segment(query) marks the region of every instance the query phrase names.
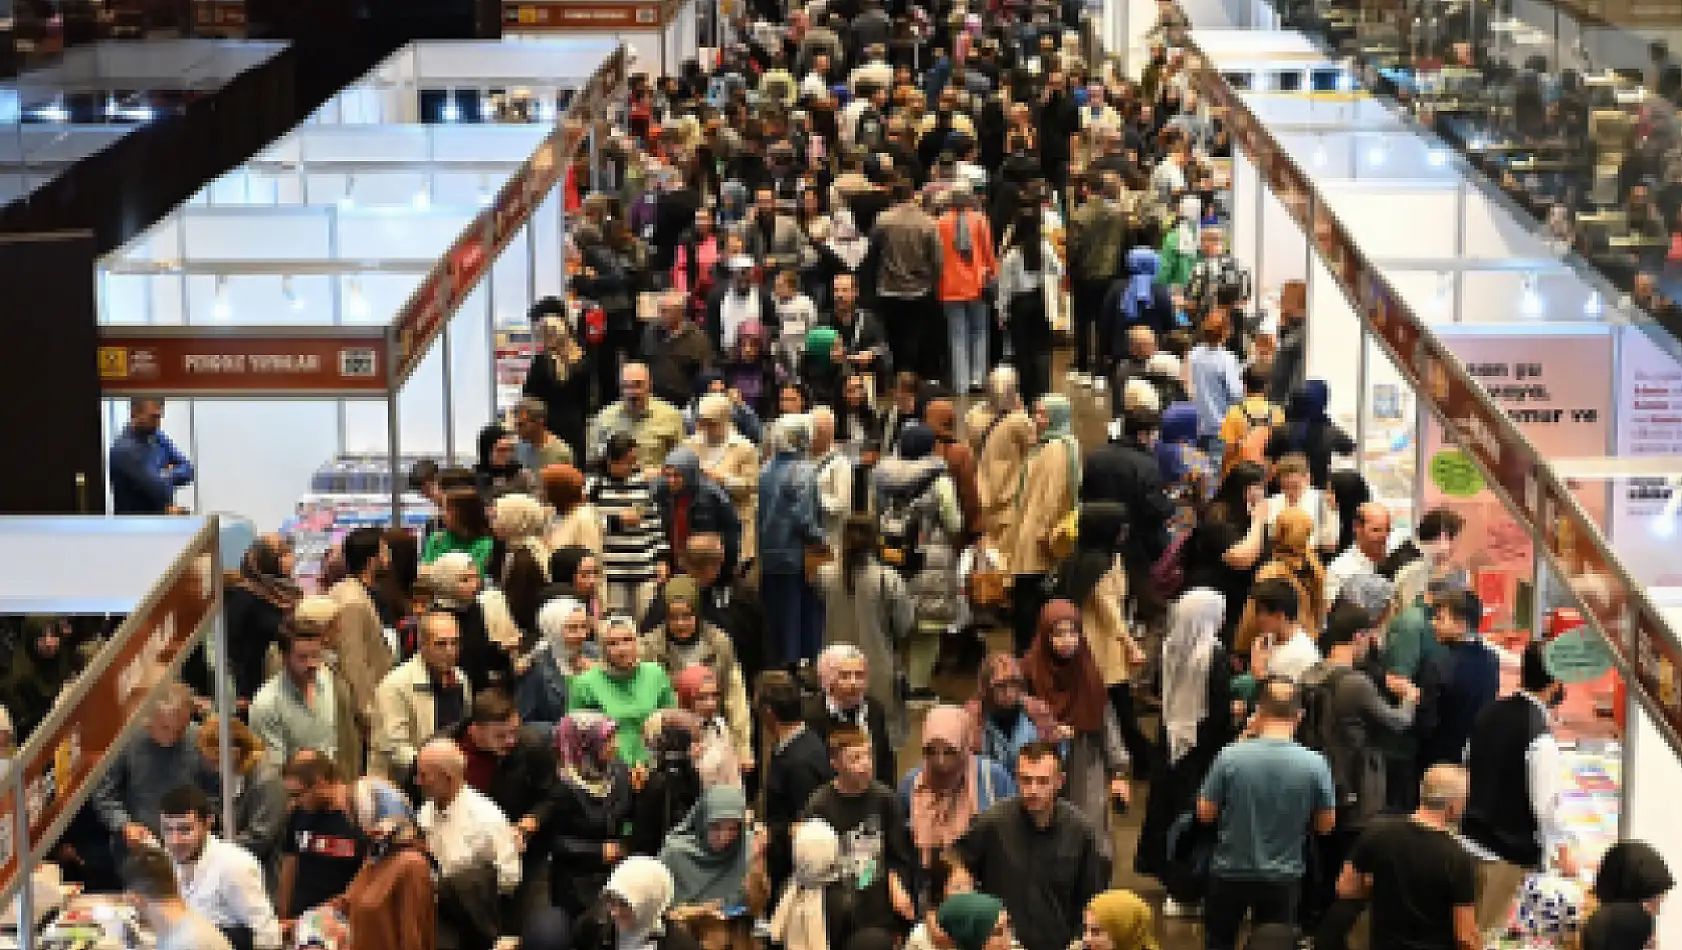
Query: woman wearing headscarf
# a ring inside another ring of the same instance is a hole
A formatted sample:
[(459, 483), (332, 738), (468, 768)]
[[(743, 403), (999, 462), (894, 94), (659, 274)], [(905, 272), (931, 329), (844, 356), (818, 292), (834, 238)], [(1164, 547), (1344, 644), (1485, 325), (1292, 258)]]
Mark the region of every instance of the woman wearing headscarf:
[[(1253, 583), (1271, 579), (1284, 579), (1296, 590), (1299, 608), (1295, 621), (1315, 639), (1324, 628), (1329, 605), (1325, 601), (1325, 570), (1312, 550), (1314, 525), (1311, 517), (1299, 509), (1287, 508), (1280, 512), (1274, 525), (1269, 559), (1255, 572)], [(1252, 668), (1257, 670), (1255, 653), (1261, 641), (1256, 637), (1258, 626), (1253, 601), (1246, 600), (1233, 645), (1235, 654), (1250, 659)]]
[(1044, 235), (1040, 209), (1036, 203), (1018, 212), (1004, 237), (998, 284), (999, 316), (1009, 330), (1015, 360), (1020, 366), (1022, 396), (1033, 401), (1048, 391), (1052, 342), (1051, 324), (1046, 300), (1047, 288), (1057, 286), (1063, 276), (1061, 263), (1055, 249)]
[(1078, 950), (1159, 950), (1152, 912), (1149, 905), (1131, 890), (1114, 889), (1100, 894), (1089, 901), (1084, 913), (1083, 935), (1077, 945)]
[(1129, 596), (1126, 567), (1123, 556), (1127, 540), (1129, 509), (1122, 503), (1098, 502), (1081, 505), (1075, 551), (1061, 572), (1062, 595), (1080, 608), (1082, 629), (1099, 670), (1131, 760), (1143, 767), (1149, 760), (1149, 744), (1138, 724), (1130, 686), (1133, 676), (1142, 673), (1146, 657), (1131, 634), (1129, 618)]
[(694, 534), (713, 533), (719, 534), (725, 545), (725, 574), (730, 576), (741, 561), (743, 531), (741, 522), (726, 490), (703, 472), (700, 455), (690, 446), (680, 446), (667, 455), (662, 468), (662, 477), (655, 486), (655, 501), (670, 551), (681, 552), (687, 550), (688, 539)]
[(806, 334), (797, 374), (811, 396), (812, 405), (836, 406), (840, 402), (843, 376), (847, 370), (845, 348), (835, 328), (827, 324), (811, 328)]
[(510, 685), (514, 672), (512, 657), (520, 646), (521, 635), (500, 596), (488, 597), (481, 592), (481, 577), (470, 556), (457, 552), (444, 555), (424, 569), (433, 589), (433, 609), (451, 614), (457, 622), (459, 639), (459, 665), (475, 693), (492, 685)]
[(696, 760), (715, 749), (726, 755), (735, 766), (728, 776), (732, 781), (739, 781), (743, 770), (742, 763), (753, 763), (751, 727), (747, 736), (748, 746), (741, 745), (742, 738), (726, 714), (718, 675), (710, 666), (695, 664), (673, 674), (673, 687), (679, 710), (687, 716), (667, 717), (671, 710), (662, 710), (655, 718), (680, 722), (692, 733), (694, 741), (701, 751)]
[(596, 661), (587, 654), (594, 645), (591, 639), (591, 620), (583, 602), (576, 598), (562, 596), (549, 599), (538, 612), (537, 623), (540, 638), (527, 657), (525, 674), (520, 678), (515, 693), (515, 704), (524, 722), (545, 725), (557, 722), (565, 716), (568, 705), (568, 680), (590, 668)]
[(1103, 312), (1113, 328), (1110, 352), (1121, 354), (1128, 353), (1128, 333), (1133, 326), (1147, 327), (1158, 340), (1174, 329), (1174, 308), (1168, 289), (1159, 279), (1162, 260), (1156, 251), (1146, 246), (1135, 246), (1125, 255), (1126, 279), (1115, 283), (1107, 294), (1103, 306)]
[(1018, 751), (1032, 741), (1057, 741), (1058, 723), (1045, 701), (1028, 693), (1021, 662), (1010, 653), (999, 652), (988, 655), (981, 664), (976, 695), (965, 704), (977, 754), (997, 763), (1014, 776)]
[(978, 487), (976, 454), (970, 445), (958, 439), (958, 417), (954, 401), (949, 398), (936, 398), (925, 407), (923, 421), (934, 432), (936, 439), (936, 452), (945, 462), (958, 494), (959, 507), (962, 515), (962, 544), (967, 542), (978, 529), (980, 522), (980, 504)]
[[(265, 681), (264, 661), (270, 645), (277, 641), (281, 622), (303, 594), (292, 577), (294, 558), (291, 546), (279, 535), (268, 534), (257, 537), (243, 555), (237, 575), (226, 578), (223, 603), (230, 674), (236, 701), (247, 703)], [(33, 730), (33, 722), (26, 727), (17, 721), (19, 710), (6, 699), (22, 736)], [(23, 669), (24, 664), (15, 661), (9, 668), (8, 680)], [(0, 687), (0, 696), (10, 697), (10, 683)], [(34, 663), (34, 657), (24, 657), (25, 663)], [(55, 696), (60, 683), (51, 690)]]
[(1188, 194), (1180, 197), (1175, 224), (1164, 236), (1159, 250), (1161, 262), (1160, 284), (1176, 290), (1182, 288), (1189, 282), (1197, 257), (1202, 215), (1201, 199), (1195, 195)]
[(971, 715), (963, 708), (946, 704), (929, 709), (922, 727), (922, 760), (908, 771), (898, 785), (901, 803), (911, 823), (912, 842), (919, 852), (919, 868), (927, 874), (943, 852), (968, 830), (974, 818), (994, 803), (1017, 794), (1014, 779), (1002, 764), (975, 752), (977, 744)]
[(1227, 653), (1220, 640), (1226, 601), (1216, 590), (1192, 587), (1171, 605), (1168, 632), (1162, 648), (1162, 716), (1146, 809), (1134, 863), (1137, 872), (1162, 879), (1169, 868), (1168, 839), (1170, 828), (1194, 807), (1195, 798), (1216, 755), (1233, 737), (1232, 695)]
[[(666, 838), (695, 805), (704, 789), (716, 784), (741, 784), (741, 768), (725, 739), (702, 738), (709, 727), (703, 725), (700, 716), (686, 708), (660, 709), (644, 723), (644, 740), (657, 762), (634, 793), (629, 850), (636, 854), (657, 854)], [(710, 675), (710, 671), (698, 666), (695, 671)]]
[(674, 901), (677, 905), (702, 904), (715, 901), (726, 907), (742, 905), (744, 897), (744, 884), (750, 861), (749, 829), (745, 825), (747, 806), (746, 795), (739, 786), (719, 785), (707, 789), (685, 819), (668, 837), (659, 854), (659, 860), (671, 873), (674, 885)]
[(576, 917), (591, 905), (607, 880), (610, 869), (626, 854), (622, 831), (632, 812), (632, 791), (628, 768), (616, 757), (616, 723), (597, 711), (574, 711), (555, 724), (554, 739), (558, 779), (554, 789), (553, 902)]
[(709, 394), (700, 398), (697, 405), (696, 433), (684, 444), (698, 455), (700, 473), (727, 492), (741, 527), (741, 560), (751, 559), (756, 549), (754, 532), (759, 468), (759, 452), (756, 446), (736, 430), (733, 421), (731, 400), (727, 395)]
[(1070, 601), (1058, 599), (1044, 605), (1035, 639), (1022, 665), (1030, 691), (1048, 705), (1059, 726), (1059, 737), (1064, 743), (1064, 766), (1067, 796), (1100, 830), (1100, 849), (1108, 854), (1112, 797), (1125, 802), (1129, 795), (1126, 775), (1129, 762), (1115, 715), (1090, 647), (1080, 625), (1080, 610)]
[(760, 548), (761, 593), (768, 624), (781, 640), (772, 645), (774, 662), (791, 664), (815, 658), (822, 646), (823, 606), (806, 573), (806, 552), (827, 546), (815, 470), (808, 458), (811, 443), (809, 421), (806, 416), (783, 416), (776, 421), (771, 439), (773, 454), (764, 467), (759, 481), (758, 528)]
[(679, 675), (695, 667), (712, 670), (715, 677), (713, 702), (728, 726), (731, 745), (745, 761), (751, 761), (753, 723), (748, 703), (746, 683), (731, 640), (725, 632), (701, 617), (699, 588), (694, 579), (686, 575), (677, 575), (667, 582), (661, 594), (665, 608), (663, 621), (643, 634), (641, 648), (642, 659), (661, 665), (673, 678), (675, 690)]
[(617, 615), (609, 618), (601, 635), (602, 663), (575, 676), (569, 681), (568, 711), (597, 710), (618, 722), (617, 745), (620, 757), (630, 766), (646, 765), (649, 755), (643, 740), (643, 726), (657, 710), (675, 706), (676, 701), (667, 672), (659, 664), (641, 660), (637, 632), (631, 618)]
[(771, 939), (774, 945), (790, 950), (841, 950), (856, 928), (854, 909), (856, 902), (853, 886), (843, 881), (840, 840), (834, 828), (819, 818), (797, 824), (792, 833), (793, 873), (778, 902), (771, 920)]
[(1043, 396), (1035, 406), (1034, 422), (1039, 438), (1017, 475), (1019, 486), (1013, 517), (1000, 548), (1015, 579), (1012, 594), (1016, 650), (1026, 652), (1034, 637), (1044, 599), (1044, 577), (1054, 564), (1052, 539), (1060, 523), (1070, 514), (1077, 502), (1081, 469), (1079, 444), (1072, 432), (1072, 408), (1068, 399), (1058, 393)]
[(838, 559), (820, 566), (817, 587), (825, 603), (826, 645), (852, 644), (865, 654), (870, 675), (866, 695), (884, 709), (894, 708), (897, 698), (893, 687), (897, 643), (911, 630), (915, 614), (902, 576), (877, 560), (878, 533), (875, 518), (855, 514), (843, 525)]
[(550, 464), (541, 471), (545, 499), (554, 513), (543, 539), (550, 552), (570, 547), (581, 547), (599, 556), (603, 549), (602, 514), (585, 499), (586, 480), (580, 469), (568, 464)]
[(1177, 402), (1171, 404), (1163, 411), (1155, 453), (1164, 486), (1170, 490), (1197, 487), (1196, 497), (1203, 497), (1214, 487), (1217, 469), (1215, 462), (1197, 446), (1198, 416), (1196, 408), (1191, 402)]
[(603, 614), (601, 556), (585, 547), (571, 546), (554, 549), (549, 561), (550, 584), (543, 592), (544, 601), (559, 596), (574, 597), (583, 603), (591, 619), (600, 619)]
[(982, 532), (996, 545), (1001, 542), (1013, 520), (1022, 482), (1020, 475), (1038, 440), (1034, 420), (1025, 410), (1018, 388), (1018, 373), (1011, 366), (999, 366), (988, 375), (985, 401), (972, 408), (966, 418), (967, 431), (977, 458), (977, 491), (980, 516), (976, 530)]
[(667, 913), (673, 909), (675, 892), (673, 875), (662, 862), (652, 857), (634, 855), (623, 860), (609, 876), (596, 907), (600, 909), (587, 914), (577, 927), (572, 946), (576, 948), (614, 947), (620, 950), (699, 950), (699, 945), (685, 929), (668, 920)]
[(535, 475), (520, 464), (516, 457), (517, 439), (513, 433), (498, 423), (492, 423), (481, 429), (477, 440), (478, 459), (473, 469), (478, 492), (487, 504), (504, 494), (515, 492), (534, 494), (539, 490)]
[(1325, 380), (1309, 379), (1290, 393), (1284, 410), (1285, 425), (1275, 428), (1264, 451), (1269, 461), (1277, 461), (1289, 453), (1300, 452), (1308, 459), (1311, 486), (1321, 490), (1327, 487), (1333, 455), (1347, 456), (1356, 450), (1355, 442), (1327, 414), (1329, 390)]
[(432, 862), (415, 825), (415, 816), (403, 794), (383, 778), (367, 777), (355, 781), (350, 796), (358, 827), (368, 841), (368, 858), (341, 895), (327, 905), (341, 915), (359, 950), (431, 950), (436, 946), (439, 899)]
[(890, 564), (905, 579), (914, 617), (905, 664), (913, 697), (933, 698), (931, 678), (942, 638), (958, 617), (957, 553), (961, 548), (962, 515), (957, 489), (943, 459), (935, 451), (938, 442), (934, 430), (918, 421), (902, 429), (896, 454), (879, 462), (873, 474), (874, 507), (886, 541), (883, 556), (897, 555), (902, 561)]
[(544, 537), (550, 516), (549, 511), (533, 496), (512, 492), (499, 498), (492, 505), (493, 532), (497, 540), (492, 556), (490, 576), (496, 579), (494, 590), (487, 595), (502, 598), (512, 622), (520, 629), (522, 644), (536, 642), (536, 617), (541, 601), (541, 592), (549, 581), (548, 568), (552, 552)]
[(591, 404), (590, 393), (594, 370), (592, 357), (580, 343), (564, 311), (565, 305), (550, 298), (535, 304), (533, 326), (541, 351), (532, 358), (522, 389), (523, 395), (541, 400), (547, 409), (546, 424), (550, 431), (570, 447), (574, 459), (586, 459), (586, 421)]

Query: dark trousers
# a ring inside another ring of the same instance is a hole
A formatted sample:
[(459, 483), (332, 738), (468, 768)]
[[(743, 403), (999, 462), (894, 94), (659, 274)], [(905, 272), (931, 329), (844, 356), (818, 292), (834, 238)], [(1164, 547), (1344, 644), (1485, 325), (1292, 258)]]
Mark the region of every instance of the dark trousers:
[(1030, 406), (1041, 396), (1048, 393), (1052, 343), (1052, 334), (1041, 290), (1037, 289), (1030, 292), (1014, 294), (1011, 299), (1008, 329), (1011, 335), (1014, 361), (1017, 367), (1019, 379), (1019, 390), (1024, 401)]
[(1111, 321), (1108, 314), (1103, 313), (1103, 304), (1111, 283), (1110, 279), (1076, 279), (1072, 286), (1073, 327), (1075, 338), (1074, 368), (1081, 373), (1108, 375), (1113, 361), (1111, 350)]
[(1039, 615), (1047, 600), (1044, 588), (1044, 575), (1019, 575), (1015, 576), (1011, 594), (1012, 600), (1012, 622), (1015, 651), (1018, 656), (1026, 654), (1036, 634)]
[(924, 379), (939, 379), (946, 339), (944, 316), (933, 295), (929, 294), (916, 298), (878, 296), (878, 308), (881, 313), (894, 368), (899, 371), (915, 371)]
[(1107, 690), (1135, 776), (1142, 776), (1152, 759), (1153, 745), (1140, 727), (1132, 695), (1131, 683), (1112, 684)]
[(764, 573), (761, 578), (761, 596), (768, 628), (776, 632), (777, 663), (791, 665), (803, 660), (815, 660), (823, 645), (824, 616), (822, 606), (815, 591), (801, 574), (778, 574)]
[(1235, 950), (1238, 934), (1247, 915), (1255, 928), (1269, 923), (1294, 926), (1300, 887), (1299, 881), (1248, 881), (1212, 876), (1203, 909), (1206, 950)]

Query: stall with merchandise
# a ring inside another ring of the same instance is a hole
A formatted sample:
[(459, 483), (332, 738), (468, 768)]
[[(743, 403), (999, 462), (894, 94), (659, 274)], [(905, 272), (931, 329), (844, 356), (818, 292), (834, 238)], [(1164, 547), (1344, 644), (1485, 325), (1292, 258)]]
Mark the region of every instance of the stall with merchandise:
[[(1259, 293), (1269, 294), (1283, 281), (1304, 280), (1308, 315), (1307, 376), (1329, 381), (1332, 416), (1357, 437), (1359, 465), (1382, 502), (1403, 513), (1448, 504), (1468, 518), (1458, 549), (1487, 608), (1486, 633), (1516, 667), (1516, 652), (1533, 637), (1545, 639), (1548, 662), (1568, 689), (1555, 732), (1569, 742), (1561, 779), (1563, 813), (1588, 862), (1620, 835), (1647, 838), (1662, 847), (1676, 835), (1662, 820), (1651, 777), (1677, 769), (1682, 669), (1670, 538), (1682, 461), (1682, 347), (1568, 257), (1545, 243), (1445, 146), (1372, 103), (1331, 118), (1321, 106), (1233, 89), (1217, 56), (1195, 66), (1197, 87), (1228, 114), (1238, 151), (1234, 159), (1234, 204), (1259, 208), (1251, 223), (1239, 219), (1235, 246), (1259, 248)], [(1635, 747), (1662, 763), (1646, 772), (1633, 769)]]
[(604, 114), (624, 86), (627, 64), (620, 46), (593, 38), (540, 44), (424, 43), (408, 48), (329, 102), (315, 117), (100, 263), (101, 376), (113, 435), (126, 421), (126, 396), (169, 396), (163, 428), (194, 461), (198, 478), (179, 502), (195, 511), (238, 511), (262, 529), (295, 528), (303, 562), (351, 527), (426, 516), (419, 496), (406, 495), (406, 471), (417, 458), (471, 462), (478, 430), (512, 399), (522, 364), (498, 367), (498, 356), (518, 361), (530, 346), (525, 314), (532, 300), (562, 292), (563, 201), (556, 185), (568, 174), (591, 117)]
[[(158, 690), (171, 680), (188, 653), (215, 629), (217, 654), (223, 652), (218, 519), (175, 517), (25, 517), (0, 517), (0, 615), (123, 616), (120, 625), (98, 647), (87, 667), (62, 690), (56, 703), (0, 775), (0, 944), (30, 950), (46, 946), (91, 946), (108, 937), (127, 947), (136, 924), (132, 910), (113, 895), (83, 895), (64, 883), (59, 867), (44, 860), (74, 815), (104, 777), (117, 751), (142, 728), (144, 717)], [(228, 733), (220, 736), (222, 787), (233, 787)], [(234, 697), (224, 688), (216, 696), (220, 722), (228, 722)], [(223, 794), (223, 822), (232, 824), (234, 795)]]

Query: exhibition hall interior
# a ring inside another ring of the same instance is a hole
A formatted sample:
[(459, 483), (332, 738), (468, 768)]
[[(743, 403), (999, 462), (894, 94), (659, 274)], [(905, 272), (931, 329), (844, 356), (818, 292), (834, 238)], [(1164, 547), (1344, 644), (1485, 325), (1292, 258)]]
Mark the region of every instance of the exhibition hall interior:
[(43, 448), (0, 475), (0, 950), (598, 950), (1010, 950), (1637, 950), (1682, 944), (1669, 860), (1682, 843), (1682, 511), (1682, 10), (1633, 0), (317, 0), (32, 0), (0, 23), (0, 397), (17, 445)]

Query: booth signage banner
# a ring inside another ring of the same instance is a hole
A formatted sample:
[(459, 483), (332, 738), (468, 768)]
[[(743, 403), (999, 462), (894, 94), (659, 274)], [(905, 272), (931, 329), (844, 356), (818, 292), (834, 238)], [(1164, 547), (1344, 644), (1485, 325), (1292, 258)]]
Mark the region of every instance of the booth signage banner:
[(409, 300), (394, 322), (396, 385), (406, 382), (446, 323), (466, 299), (513, 236), (519, 231), (563, 176), (568, 160), (584, 133), (579, 123), (601, 109), (627, 81), (626, 51), (621, 45), (574, 96), (571, 107), (541, 144), (498, 193), (492, 203), (473, 220)]
[(1659, 623), (1643, 615), (1635, 624), (1636, 648), (1634, 667), (1636, 676), (1651, 698), (1655, 700), (1665, 719), (1673, 731), (1682, 734), (1682, 654), (1670, 640)]
[(1589, 682), (1603, 676), (1612, 666), (1612, 657), (1604, 640), (1597, 633), (1586, 627), (1580, 626), (1561, 634), (1544, 647), (1544, 658), (1548, 671), (1557, 679), (1566, 684), (1575, 684)]
[(658, 28), (661, 24), (661, 5), (657, 2), (578, 2), (574, 0), (556, 0), (556, 2), (536, 2), (504, 3), (503, 20), (505, 30), (516, 32), (530, 32), (610, 30)]
[[(1682, 366), (1649, 337), (1650, 328), (1628, 326), (1617, 329), (1621, 339), (1618, 375), (1616, 457), (1682, 457)], [(1677, 538), (1682, 535), (1682, 516), (1666, 512), (1674, 490), (1669, 477), (1623, 477), (1612, 480), (1612, 532), (1634, 580), (1650, 587), (1682, 587), (1682, 559), (1675, 556)]]
[(173, 395), (370, 395), (386, 391), (389, 350), (383, 334), (299, 336), (273, 334), (260, 336), (196, 335), (189, 333), (155, 333), (110, 326), (102, 332), (98, 356), (102, 392), (107, 396), (138, 395), (157, 393)]
[[(25, 812), (31, 851), (43, 850), (43, 838), (88, 780), (93, 766), (111, 753), (125, 726), (210, 615), (216, 603), (220, 575), (216, 531), (207, 530), (196, 547), (184, 552), (178, 562), (184, 566), (145, 614), (130, 615), (100, 655), (101, 670), (73, 712), (49, 736), (33, 735), (25, 747), (34, 750), (27, 760), (14, 761), (12, 768), (23, 770)], [(0, 799), (0, 857), (0, 896), (11, 893), (21, 862), (12, 834), (20, 807), (10, 775)], [(84, 684), (75, 681), (69, 689), (82, 689)]]

